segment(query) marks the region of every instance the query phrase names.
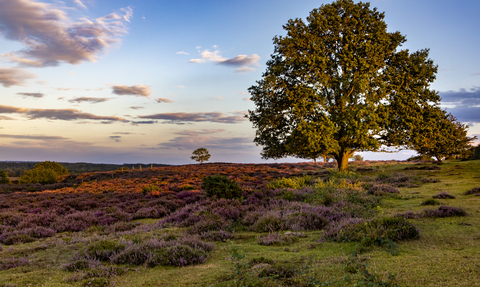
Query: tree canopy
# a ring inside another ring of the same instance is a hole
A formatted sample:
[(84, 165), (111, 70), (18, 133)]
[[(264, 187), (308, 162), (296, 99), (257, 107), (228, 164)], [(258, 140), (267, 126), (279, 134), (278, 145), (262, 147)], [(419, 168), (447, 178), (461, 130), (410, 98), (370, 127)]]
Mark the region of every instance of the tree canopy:
[(455, 156), (461, 156), (471, 148), (471, 142), (477, 138), (475, 137), (467, 137), (467, 130), (468, 126), (460, 123), (453, 115), (449, 114), (442, 110), (436, 109), (424, 109), (423, 124), (417, 126), (413, 131), (411, 147), (421, 155), (431, 157), (435, 157), (440, 164), (444, 158)]
[(44, 161), (46, 162), (41, 162), (35, 165), (33, 169), (25, 171), (25, 172), (19, 179), (19, 183), (35, 183), (48, 184), (57, 182), (58, 176), (68, 174), (68, 170), (60, 164), (56, 162), (50, 161)]
[(435, 78), (437, 68), (428, 56), (428, 49), (412, 52), (400, 49), (406, 38), (399, 32), (388, 32), (383, 13), (371, 8), (369, 4), (360, 2), (356, 4), (350, 0), (340, 0), (311, 11), (305, 22), (301, 19), (291, 19), (283, 27), (287, 32), (286, 36), (275, 36), (274, 41), (274, 51), (260, 80), (248, 89), (257, 108), (249, 111), (248, 117), (256, 129), (255, 143), (263, 147), (262, 158), (279, 158), (287, 156), (307, 157), (330, 156), (335, 158), (341, 171), (347, 169), (350, 156), (357, 151), (377, 151), (384, 147), (398, 146), (410, 144), (412, 140), (411, 130), (422, 121), (422, 110), (427, 107), (438, 108), (440, 96), (429, 87)]
[(208, 161), (211, 156), (206, 148), (199, 148), (195, 150), (194, 150), (191, 157), (192, 160), (195, 160), (201, 164), (205, 161)]

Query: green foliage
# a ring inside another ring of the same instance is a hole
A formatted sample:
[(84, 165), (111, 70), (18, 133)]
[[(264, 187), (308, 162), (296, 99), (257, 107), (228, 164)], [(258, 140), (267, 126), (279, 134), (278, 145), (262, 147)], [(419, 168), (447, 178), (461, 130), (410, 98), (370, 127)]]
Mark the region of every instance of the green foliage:
[(57, 182), (57, 173), (53, 170), (51, 169), (35, 168), (34, 169), (26, 171), (25, 172), (19, 179), (19, 183), (34, 183), (49, 184)]
[(106, 240), (102, 240), (100, 241), (94, 242), (88, 245), (86, 249), (85, 254), (90, 258), (92, 258), (103, 261), (109, 260), (111, 256), (125, 249), (125, 245), (117, 243), (117, 242)]
[(261, 80), (248, 89), (257, 108), (249, 111), (249, 119), (257, 130), (254, 142), (263, 147), (262, 158), (279, 158), (290, 156), (313, 158), (323, 155), (330, 155), (336, 159), (339, 169), (345, 171), (348, 167), (348, 159), (355, 151), (377, 151), (383, 145), (393, 146), (404, 145), (410, 141), (410, 130), (421, 122), (421, 112), (424, 107), (438, 105), (440, 98), (437, 93), (428, 89), (438, 69), (428, 57), (428, 49), (412, 53), (399, 47), (407, 40), (398, 32), (388, 32), (383, 13), (371, 8), (369, 4), (350, 0), (339, 0), (311, 11), (306, 23), (300, 18), (290, 20), (284, 25), (287, 35), (274, 37), (274, 51)]
[(242, 189), (239, 184), (232, 180), (226, 176), (220, 175), (214, 175), (212, 176), (208, 176), (202, 179), (202, 183), (201, 188), (206, 191), (207, 196), (211, 197), (215, 196), (218, 198), (227, 198), (225, 199), (240, 198), (242, 195)]
[(352, 159), (355, 161), (361, 162), (365, 160), (364, 159), (361, 155), (357, 154), (355, 155), (353, 155)]
[(270, 189), (291, 188), (299, 189), (305, 186), (308, 186), (313, 179), (313, 177), (308, 175), (305, 175), (301, 177), (283, 178), (279, 179), (272, 182), (267, 185)]
[(147, 185), (149, 186), (145, 186), (142, 188), (142, 192), (145, 196), (146, 195), (151, 192), (154, 191), (158, 191), (161, 189), (157, 186), (152, 184)]
[(211, 156), (206, 148), (199, 148), (195, 150), (194, 150), (192, 154), (191, 159), (201, 163), (199, 164), (201, 164), (205, 161), (207, 161), (209, 160)]
[(56, 162), (52, 161), (43, 161), (45, 162), (41, 162), (35, 165), (34, 169), (48, 169), (52, 170), (58, 175), (63, 175), (68, 174), (68, 169), (64, 167), (60, 164)]
[(480, 159), (480, 145), (479, 145), (475, 147), (471, 157), (471, 159)]
[(49, 184), (57, 182), (58, 176), (68, 174), (68, 170), (58, 163), (56, 162), (47, 161), (36, 164), (34, 168), (30, 170), (25, 171), (24, 175), (19, 178), (19, 183), (34, 183)]
[(439, 201), (432, 198), (433, 199), (427, 199), (422, 202), (421, 205), (440, 205), (441, 203)]
[(8, 179), (8, 175), (5, 171), (1, 170), (0, 171), (0, 184), (10, 184), (11, 182), (9, 178)]
[(429, 157), (434, 157), (441, 163), (443, 159), (455, 156), (463, 156), (471, 147), (471, 142), (477, 138), (475, 137), (468, 137), (467, 134), (468, 126), (464, 125), (457, 121), (455, 117), (438, 108), (434, 108), (424, 109), (423, 114), (423, 124), (419, 125), (413, 129), (412, 136), (413, 139), (410, 145), (412, 149), (416, 151), (420, 154)]

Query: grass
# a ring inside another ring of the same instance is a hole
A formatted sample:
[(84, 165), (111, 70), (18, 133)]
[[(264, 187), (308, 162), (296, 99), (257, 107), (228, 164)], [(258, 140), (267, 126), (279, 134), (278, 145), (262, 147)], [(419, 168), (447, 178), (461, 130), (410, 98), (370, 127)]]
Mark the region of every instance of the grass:
[[(480, 186), (480, 161), (475, 161), (448, 161), (442, 165), (440, 170), (405, 170), (406, 167), (416, 166), (412, 163), (378, 164), (379, 168), (372, 164), (374, 171), (362, 174), (359, 181), (366, 176), (373, 177), (381, 172), (386, 174), (401, 173), (439, 179), (441, 181), (412, 188), (400, 187), (400, 194), (385, 195), (377, 211), (377, 216), (381, 218), (409, 211), (420, 212), (426, 208), (438, 208), (438, 206), (426, 206), (421, 203), (443, 191), (455, 196), (455, 199), (436, 199), (443, 205), (463, 208), (467, 213), (467, 217), (409, 219), (420, 231), (420, 239), (398, 242), (399, 255), (393, 256), (380, 247), (372, 247), (357, 258), (362, 264), (366, 264), (369, 272), (383, 278), (395, 273), (395, 282), (400, 286), (480, 286), (480, 248), (480, 197), (473, 195), (464, 195), (467, 190)], [(326, 286), (354, 286), (353, 283), (338, 283), (344, 276), (361, 276), (348, 273), (346, 267), (356, 247), (356, 243), (333, 242), (318, 242), (324, 231), (301, 231), (307, 236), (298, 238), (289, 245), (259, 245), (256, 238), (269, 234), (237, 229), (233, 239), (223, 242), (215, 242), (216, 248), (212, 251), (204, 264), (181, 267), (171, 267), (159, 266), (153, 268), (123, 265), (128, 270), (126, 274), (110, 278), (110, 286), (234, 286), (236, 263), (243, 262), (262, 257), (276, 261), (277, 265), (282, 266), (288, 263), (298, 266), (308, 265), (309, 274), (322, 282), (331, 282), (335, 279), (339, 281)], [(0, 252), (0, 259), (25, 257), (31, 264), (16, 268), (0, 271), (0, 286), (70, 286), (84, 286), (88, 281), (66, 282), (74, 273), (61, 270), (61, 265), (70, 262), (76, 251), (80, 251), (91, 242), (101, 240), (117, 240), (122, 238), (128, 241), (139, 240), (164, 233), (173, 234), (180, 234), (186, 229), (172, 227), (147, 231), (107, 233), (100, 228), (90, 228), (83, 232), (64, 232), (50, 238), (45, 238), (29, 243), (6, 246)], [(238, 249), (238, 253), (245, 257), (241, 261), (235, 261), (232, 257), (232, 246)], [(142, 219), (134, 221), (144, 225), (153, 225), (160, 219)], [(286, 282), (279, 279), (272, 279), (263, 286), (280, 286)], [(306, 282), (294, 277), (296, 286), (305, 286)]]

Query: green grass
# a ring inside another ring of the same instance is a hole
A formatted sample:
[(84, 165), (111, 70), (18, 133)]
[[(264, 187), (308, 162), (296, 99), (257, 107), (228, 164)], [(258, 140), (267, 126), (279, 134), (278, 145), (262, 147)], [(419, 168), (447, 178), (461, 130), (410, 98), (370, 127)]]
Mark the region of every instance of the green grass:
[[(370, 272), (386, 278), (389, 273), (396, 273), (396, 283), (402, 286), (480, 286), (480, 197), (472, 195), (466, 196), (465, 191), (480, 185), (480, 160), (475, 161), (448, 161), (441, 166), (441, 170), (403, 170), (412, 164), (401, 164), (381, 165), (372, 172), (361, 175), (371, 177), (380, 172), (390, 173), (399, 172), (437, 178), (440, 182), (426, 184), (416, 188), (400, 188), (401, 192), (398, 196), (385, 197), (380, 205), (378, 217), (391, 216), (397, 213), (411, 210), (417, 212), (425, 208), (437, 208), (433, 206), (421, 206), (422, 202), (443, 191), (455, 196), (455, 199), (439, 199), (442, 204), (465, 209), (468, 215), (464, 217), (410, 219), (420, 230), (420, 239), (398, 243), (400, 253), (396, 256), (392, 256), (382, 248), (376, 247), (361, 255)], [(226, 242), (216, 242), (216, 247), (205, 264), (183, 267), (166, 267), (158, 266), (153, 268), (125, 266), (129, 271), (125, 274), (112, 279), (116, 286), (215, 286), (220, 283), (224, 286), (233, 286), (231, 279), (235, 269), (235, 264), (230, 247), (238, 247), (240, 253), (245, 255), (245, 262), (254, 258), (263, 257), (274, 260), (281, 264), (291, 263), (297, 266), (303, 266), (310, 260), (309, 267), (312, 275), (322, 282), (342, 278), (346, 275), (345, 268), (349, 255), (355, 248), (355, 243), (317, 242), (323, 231), (305, 232), (307, 236), (287, 246), (264, 246), (257, 244), (257, 237), (266, 233), (237, 232), (234, 239)], [(35, 242), (3, 247), (0, 258), (25, 257), (30, 261), (29, 265), (2, 271), (0, 271), (0, 286), (11, 284), (15, 286), (82, 286), (82, 282), (67, 283), (67, 279), (74, 273), (61, 270), (61, 265), (69, 262), (75, 252), (85, 247), (89, 241), (104, 239), (119, 239), (118, 235), (94, 232), (75, 233), (62, 233), (52, 238), (42, 239)], [(164, 232), (181, 233), (182, 229), (155, 230), (134, 235), (122, 235), (125, 239), (132, 240), (136, 237), (143, 238)], [(158, 220), (144, 219), (137, 221), (143, 224), (152, 224)], [(266, 286), (281, 286), (279, 280), (273, 279)]]

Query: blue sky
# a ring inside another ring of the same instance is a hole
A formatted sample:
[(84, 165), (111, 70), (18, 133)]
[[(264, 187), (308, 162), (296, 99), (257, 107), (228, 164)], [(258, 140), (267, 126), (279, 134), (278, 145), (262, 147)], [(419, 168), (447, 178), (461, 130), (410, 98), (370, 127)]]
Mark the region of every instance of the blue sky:
[[(290, 18), (305, 18), (311, 10), (331, 1), (285, 1), (281, 0), (247, 1), (78, 0), (50, 1), (18, 0), (0, 0), (0, 143), (0, 160), (49, 160), (75, 162), (124, 163), (150, 162), (176, 164), (191, 163), (190, 157), (193, 150), (199, 147), (207, 147), (212, 155), (211, 161), (234, 162), (265, 162), (260, 157), (260, 148), (253, 143), (254, 128), (242, 115), (255, 106), (249, 99), (247, 89), (260, 79), (273, 50), (272, 37), (285, 34), (282, 27)], [(478, 54), (480, 35), (479, 1), (450, 1), (376, 0), (370, 5), (384, 12), (389, 31), (399, 31), (408, 38), (404, 47), (413, 50), (430, 48), (430, 56), (438, 66), (437, 80), (432, 86), (443, 98), (443, 105), (461, 121), (470, 125), (470, 135), (480, 135), (480, 58)], [(366, 159), (405, 159), (416, 153), (410, 151), (395, 153), (362, 153)]]

